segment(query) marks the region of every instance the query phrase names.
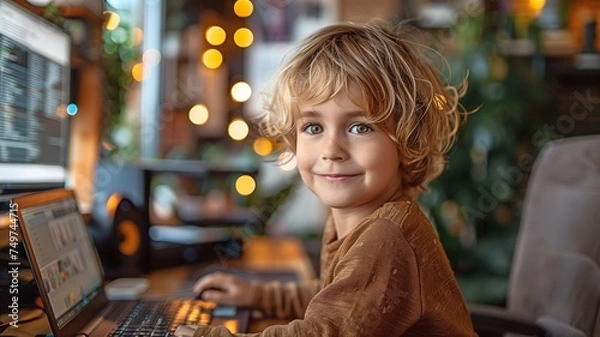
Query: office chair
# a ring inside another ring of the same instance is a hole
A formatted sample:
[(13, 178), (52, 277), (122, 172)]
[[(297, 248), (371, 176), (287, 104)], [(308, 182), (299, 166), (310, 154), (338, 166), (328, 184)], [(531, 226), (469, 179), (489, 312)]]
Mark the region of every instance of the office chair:
[(507, 297), (507, 305), (505, 309), (471, 304), (470, 311), (474, 326), (480, 337), (503, 336), (505, 332), (529, 336), (600, 337), (600, 135), (566, 138), (550, 142), (544, 148), (534, 163), (526, 191), (522, 217), (514, 253)]

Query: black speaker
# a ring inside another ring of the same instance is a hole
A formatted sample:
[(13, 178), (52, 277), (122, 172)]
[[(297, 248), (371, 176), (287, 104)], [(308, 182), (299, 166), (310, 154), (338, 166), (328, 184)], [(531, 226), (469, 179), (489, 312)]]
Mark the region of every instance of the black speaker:
[[(190, 230), (196, 241), (182, 240), (180, 231), (176, 231), (181, 223), (183, 229), (191, 227), (189, 223), (180, 222), (173, 224), (151, 222), (151, 182), (157, 175), (168, 174), (200, 177), (206, 174), (201, 166), (179, 163), (175, 165), (167, 163), (128, 163), (117, 158), (116, 160), (100, 160), (96, 168), (95, 188), (91, 231), (103, 262), (107, 276), (124, 277), (131, 276), (150, 270), (181, 264), (194, 263), (200, 260), (213, 260), (219, 258), (232, 258), (241, 254), (241, 245), (232, 232), (224, 228), (222, 233), (214, 233), (218, 228), (210, 228), (216, 225), (230, 226), (228, 217), (203, 224), (196, 224), (194, 231)], [(173, 233), (172, 229), (177, 232), (176, 237), (161, 237), (162, 233)], [(156, 222), (158, 217), (152, 217)]]
[(93, 218), (90, 229), (99, 253), (107, 278), (132, 277), (149, 271), (150, 242), (148, 231), (148, 224), (142, 211), (130, 200), (115, 192), (108, 200), (105, 208), (107, 215), (103, 220), (109, 223), (103, 223)]
[(99, 253), (107, 278), (126, 277), (132, 277), (149, 271), (150, 241), (148, 232), (149, 226), (145, 202), (144, 191), (145, 184), (143, 173), (138, 169), (118, 160), (101, 160), (96, 167), (94, 200), (91, 223), (89, 228)]

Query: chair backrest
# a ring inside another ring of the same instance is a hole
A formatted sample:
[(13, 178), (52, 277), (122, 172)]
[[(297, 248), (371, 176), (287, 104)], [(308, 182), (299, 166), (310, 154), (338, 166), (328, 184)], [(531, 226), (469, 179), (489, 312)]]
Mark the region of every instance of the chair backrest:
[(600, 134), (561, 139), (548, 143), (535, 161), (527, 187), (519, 233), (514, 254), (507, 301), (508, 310), (528, 319), (535, 320), (541, 316), (547, 316), (578, 328), (589, 336), (600, 336), (600, 241)]

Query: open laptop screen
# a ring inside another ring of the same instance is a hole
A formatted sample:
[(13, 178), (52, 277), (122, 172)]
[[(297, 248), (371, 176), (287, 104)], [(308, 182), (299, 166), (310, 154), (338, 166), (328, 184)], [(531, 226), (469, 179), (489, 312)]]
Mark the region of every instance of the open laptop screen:
[(94, 247), (81, 215), (78, 211), (74, 196), (69, 193), (60, 199), (38, 204), (28, 205), (24, 207), (18, 206), (21, 214), (20, 225), (26, 227), (25, 231), (31, 245), (27, 246), (32, 268), (37, 269), (42, 280), (44, 289), (39, 290), (45, 292), (57, 325), (61, 327), (79, 312), (95, 297), (101, 292), (103, 275), (99, 265)]

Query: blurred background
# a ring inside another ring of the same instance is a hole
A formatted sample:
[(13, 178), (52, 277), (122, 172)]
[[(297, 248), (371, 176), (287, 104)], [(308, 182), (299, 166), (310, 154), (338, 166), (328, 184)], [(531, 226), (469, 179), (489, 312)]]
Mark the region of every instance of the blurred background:
[[(438, 65), (451, 84), (458, 84), (467, 73), (470, 85), (462, 103), (468, 110), (478, 109), (461, 129), (459, 139), (449, 154), (449, 167), (418, 200), (437, 228), (468, 303), (504, 304), (513, 250), (519, 224), (525, 188), (534, 161), (542, 146), (553, 139), (600, 133), (600, 59), (597, 21), (600, 17), (600, 0), (376, 0), (84, 0), (26, 1), (16, 1), (68, 30), (72, 40), (71, 98), (76, 109), (69, 111), (70, 133), (67, 185), (75, 188), (83, 211), (91, 213), (107, 204), (110, 187), (115, 184), (142, 209), (148, 221), (151, 241), (188, 245), (215, 240), (234, 231), (237, 238), (261, 235), (279, 236), (294, 235), (303, 240), (317, 271), (321, 230), (327, 214), (325, 208), (299, 183), (293, 156), (257, 134), (251, 120), (262, 112), (261, 91), (267, 79), (300, 39), (323, 26), (340, 21), (364, 22), (377, 17), (394, 23), (409, 19), (427, 43), (441, 53), (449, 63)], [(185, 252), (183, 262), (198, 259), (193, 253)], [(227, 248), (221, 255), (236, 255)]]

